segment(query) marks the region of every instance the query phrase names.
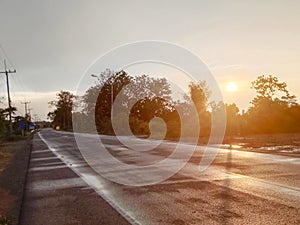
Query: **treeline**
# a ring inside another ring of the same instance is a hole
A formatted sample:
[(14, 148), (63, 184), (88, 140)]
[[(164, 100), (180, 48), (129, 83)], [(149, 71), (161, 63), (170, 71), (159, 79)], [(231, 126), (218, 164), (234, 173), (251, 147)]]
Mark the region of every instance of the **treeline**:
[(55, 107), (55, 110), (48, 113), (47, 116), (52, 122), (52, 124), (55, 128), (60, 129), (67, 131), (72, 131), (72, 114), (74, 106), (74, 101), (75, 101), (77, 97), (71, 93), (67, 91), (61, 91), (61, 92), (57, 94), (57, 99), (49, 102), (50, 107)]
[(286, 82), (280, 82), (277, 77), (269, 75), (270, 76), (259, 76), (256, 80), (251, 83), (251, 87), (255, 90), (257, 94), (251, 102), (249, 109), (245, 112), (239, 113), (239, 110), (234, 103), (226, 108), (227, 114), (227, 134), (263, 134), (286, 133), (291, 133), (300, 132), (300, 106), (297, 102), (295, 95), (291, 95), (288, 90)]
[[(0, 108), (0, 137), (5, 137), (9, 135), (9, 108)], [(16, 109), (15, 107), (11, 107), (11, 113), (15, 115)], [(14, 120), (13, 126), (15, 126), (15, 122)]]
[[(31, 119), (29, 115), (27, 113), (25, 117), (21, 116), (16, 116), (17, 108), (15, 107), (11, 107), (10, 109), (8, 108), (0, 108), (0, 139), (7, 138), (11, 135), (21, 135), (22, 133), (22, 128), (27, 131), (29, 130), (29, 126), (31, 123)], [(9, 111), (11, 112), (12, 118), (12, 133), (10, 133), (10, 128)], [(22, 126), (24, 127), (20, 127), (20, 124), (24, 125)]]
[[(166, 138), (180, 138), (182, 125), (190, 129), (192, 135), (195, 121), (200, 124), (200, 136), (209, 136), (211, 129), (211, 123), (212, 115), (225, 109), (227, 115), (226, 124), (226, 135), (240, 135), (255, 134), (300, 132), (300, 106), (296, 100), (296, 96), (292, 95), (288, 92), (286, 83), (280, 82), (275, 76), (261, 76), (251, 83), (251, 86), (257, 93), (250, 106), (247, 111), (240, 111), (236, 104), (226, 104), (222, 102), (210, 102), (209, 100), (211, 93), (205, 81), (200, 81), (189, 85), (189, 94), (184, 96), (184, 100), (172, 100), (172, 93), (170, 85), (165, 78), (155, 78), (145, 75), (133, 77), (123, 71), (116, 73), (107, 69), (99, 75), (97, 83), (93, 86), (89, 88), (83, 96), (78, 97), (69, 92), (65, 91), (60, 92), (56, 101), (50, 102), (51, 105), (55, 106), (55, 110), (47, 115), (52, 119), (54, 126), (66, 130), (72, 130), (73, 124), (83, 132), (90, 132), (92, 127), (96, 125), (97, 132), (100, 134), (116, 134), (113, 128), (112, 119), (112, 104), (117, 101), (120, 108), (118, 109), (114, 118), (120, 126), (117, 133), (126, 135), (126, 124), (129, 119), (129, 126), (132, 133), (136, 135), (150, 136), (149, 124), (153, 118), (158, 117), (164, 120), (166, 127)], [(123, 115), (124, 110), (129, 110), (129, 116)], [(72, 112), (76, 108), (76, 112)], [(72, 116), (74, 119), (72, 124)]]

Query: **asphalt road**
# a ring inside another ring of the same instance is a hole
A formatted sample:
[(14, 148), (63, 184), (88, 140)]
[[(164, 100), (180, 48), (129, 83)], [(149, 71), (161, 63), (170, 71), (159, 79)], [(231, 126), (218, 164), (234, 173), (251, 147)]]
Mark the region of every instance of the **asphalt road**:
[[(153, 177), (159, 180), (166, 172), (174, 169), (173, 165), (179, 161), (169, 161), (166, 167), (152, 166), (171, 156), (176, 144), (168, 142), (164, 142), (151, 151), (138, 151), (130, 150), (115, 137), (107, 136), (100, 136), (103, 145), (116, 160), (110, 160), (108, 155), (97, 154), (99, 136), (95, 135), (81, 134), (82, 142), (79, 150), (73, 134), (65, 132), (58, 132), (51, 129), (45, 129), (34, 136), (31, 160), (21, 218), (21, 224), (141, 224), (300, 224), (300, 158), (295, 157), (234, 150), (220, 150), (214, 161), (207, 170), (200, 172), (198, 166), (204, 151), (204, 147), (199, 146), (187, 164), (175, 175), (157, 184), (142, 186), (135, 186), (152, 182)], [(128, 142), (141, 148), (151, 147), (155, 141), (144, 141), (136, 143), (129, 138), (123, 137)], [(124, 183), (120, 184), (107, 180), (106, 178)], [(140, 170), (141, 166), (146, 166), (147, 171)], [(89, 160), (90, 167), (82, 156)], [(208, 152), (216, 149), (209, 147)], [(100, 158), (101, 166), (96, 163)], [(189, 145), (180, 145), (184, 149)], [(123, 185), (128, 183), (133, 185)]]

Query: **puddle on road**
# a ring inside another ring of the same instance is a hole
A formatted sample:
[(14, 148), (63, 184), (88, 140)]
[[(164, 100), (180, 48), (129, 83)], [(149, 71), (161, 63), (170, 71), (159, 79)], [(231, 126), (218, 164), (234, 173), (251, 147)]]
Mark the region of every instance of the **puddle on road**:
[(287, 150), (282, 150), (279, 152), (288, 153), (300, 153), (300, 148), (293, 148), (295, 149)]
[(280, 146), (270, 146), (262, 147), (258, 148), (258, 150), (267, 151), (272, 151), (286, 153), (296, 153), (300, 152), (300, 150), (299, 146), (287, 145), (282, 145)]
[(300, 148), (299, 146), (289, 145), (272, 146), (254, 147), (247, 147), (248, 143), (239, 143), (237, 144), (229, 145), (231, 144), (214, 145), (210, 146), (212, 147), (216, 147), (224, 149), (240, 150), (253, 151), (261, 151), (263, 152), (268, 151), (272, 152), (291, 153), (300, 153)]

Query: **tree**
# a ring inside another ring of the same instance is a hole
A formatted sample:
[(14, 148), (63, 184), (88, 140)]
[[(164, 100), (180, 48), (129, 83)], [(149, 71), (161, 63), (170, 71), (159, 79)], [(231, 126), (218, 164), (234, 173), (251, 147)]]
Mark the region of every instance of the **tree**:
[(7, 116), (5, 112), (6, 112), (5, 110), (1, 109), (0, 110), (0, 135), (2, 136), (4, 135), (6, 130), (6, 126), (8, 125), (8, 122), (6, 118)]
[(116, 97), (124, 87), (130, 83), (132, 78), (123, 70), (117, 73), (113, 72), (107, 69), (106, 72), (99, 75), (103, 78), (106, 76), (108, 77), (106, 81), (99, 80), (99, 85), (95, 88), (100, 91), (98, 91), (98, 95), (96, 99), (95, 110), (95, 120), (97, 129), (99, 133), (106, 134), (114, 134), (111, 121), (111, 117), (112, 105)]
[(17, 108), (15, 107), (11, 107), (10, 109), (8, 108), (0, 109), (0, 135), (6, 135), (4, 134), (10, 130), (8, 128), (9, 124), (9, 111), (11, 111), (12, 115), (15, 115), (15, 113), (17, 110)]
[(157, 117), (161, 117), (169, 111), (173, 110), (171, 102), (172, 98), (171, 97), (171, 90), (169, 84), (165, 78), (155, 78), (145, 75), (141, 75), (143, 76), (138, 76), (133, 79), (130, 87), (125, 90), (126, 97), (129, 101), (136, 102), (131, 110), (131, 115), (135, 117), (144, 121), (149, 122), (152, 118)]
[(12, 107), (9, 109), (10, 108), (0, 109), (0, 113), (4, 118), (8, 119), (9, 115), (9, 112), (10, 110), (13, 116), (17, 110), (17, 108), (16, 107)]
[(208, 86), (207, 88), (207, 83), (204, 81), (200, 81), (197, 83), (193, 83), (193, 82), (189, 84), (189, 91), (191, 98), (194, 103), (199, 114), (200, 114), (207, 111), (208, 101), (209, 96), (210, 98), (211, 93), (209, 90)]
[(199, 117), (200, 133), (201, 136), (206, 136), (210, 134), (211, 124), (211, 115), (207, 108), (208, 108), (209, 102), (208, 100), (211, 94), (211, 92), (208, 87), (206, 81), (200, 81), (197, 83), (190, 83), (189, 88), (190, 97), (195, 105)]
[(226, 110), (226, 134), (229, 135), (236, 135), (241, 133), (241, 125), (242, 127), (241, 115), (239, 115), (239, 109), (235, 103), (231, 103), (233, 104), (225, 104)]
[[(161, 117), (166, 119), (168, 114), (173, 111), (170, 85), (165, 78), (155, 78), (145, 75), (137, 76), (133, 77), (129, 75), (124, 71), (116, 73), (108, 69), (98, 75), (97, 84), (89, 89), (82, 98), (84, 107), (83, 113), (90, 115), (94, 113), (96, 126), (99, 133), (106, 134), (113, 134), (111, 119), (111, 107), (117, 96), (121, 103), (121, 108), (130, 109), (129, 121), (124, 122), (129, 122), (132, 132), (137, 135), (142, 134), (149, 134), (149, 129), (148, 125), (150, 120), (155, 117)], [(117, 118), (125, 117), (120, 109), (121, 115)]]
[(135, 103), (130, 111), (130, 127), (135, 135), (150, 135), (149, 124), (153, 118), (158, 117), (162, 118), (165, 122), (167, 126), (167, 136), (174, 136), (176, 132), (174, 125), (170, 125), (174, 122), (174, 118), (178, 124), (179, 119), (175, 119), (176, 111), (172, 102), (170, 85), (165, 78), (157, 78), (151, 77), (147, 75), (143, 75), (134, 77), (129, 87), (126, 87), (124, 92), (126, 97), (127, 101), (124, 101), (125, 105), (131, 106), (134, 101)]
[(251, 102), (254, 107), (258, 105), (263, 101), (268, 102), (281, 102), (282, 104), (286, 104), (286, 106), (296, 105), (296, 96), (294, 95), (290, 95), (289, 91), (287, 89), (287, 84), (284, 82), (279, 82), (278, 78), (274, 76), (270, 75), (269, 76), (261, 75), (263, 76), (259, 76), (256, 80), (251, 83), (251, 88), (256, 90), (255, 91), (257, 92), (257, 96)]
[(57, 94), (57, 99), (49, 102), (49, 106), (54, 106), (56, 109), (53, 111), (48, 113), (48, 118), (52, 120), (54, 125), (59, 127), (64, 130), (72, 130), (72, 112), (74, 105), (74, 101), (77, 97), (68, 91), (62, 91)]
[(259, 76), (256, 80), (251, 83), (251, 88), (256, 89), (257, 95), (251, 102), (251, 106), (248, 111), (247, 114), (248, 129), (255, 133), (269, 133), (288, 132), (291, 121), (287, 118), (291, 107), (297, 106), (296, 96), (290, 94), (287, 89), (287, 84), (284, 82), (279, 82), (278, 78), (274, 76), (266, 76), (262, 75), (264, 76)]

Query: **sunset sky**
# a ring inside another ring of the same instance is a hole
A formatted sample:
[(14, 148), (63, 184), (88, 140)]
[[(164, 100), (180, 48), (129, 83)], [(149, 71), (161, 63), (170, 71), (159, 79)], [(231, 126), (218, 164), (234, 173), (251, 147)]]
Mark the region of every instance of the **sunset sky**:
[[(26, 98), (31, 104), (32, 112), (42, 119), (46, 119), (46, 115), (49, 110), (47, 102), (55, 98), (55, 94), (61, 90), (75, 91), (78, 83), (84, 72), (94, 60), (112, 49), (130, 42), (146, 40), (161, 40), (179, 45), (189, 50), (195, 54), (207, 65), (222, 89), (225, 101), (229, 103), (236, 102), (241, 109), (246, 109), (255, 93), (250, 88), (250, 82), (260, 75), (276, 75), (280, 81), (287, 82), (290, 92), (300, 98), (300, 28), (300, 1), (163, 1), (112, 1), (108, 3), (103, 1), (81, 1), (77, 0), (59, 1), (26, 1), (0, 0), (0, 7), (0, 61), (0, 70), (4, 71), (3, 59), (8, 58), (7, 64), (10, 69), (16, 69), (18, 73), (10, 75), (10, 79), (13, 105), (17, 106), (20, 114), (24, 114), (24, 106), (20, 104)], [(0, 96), (6, 97), (6, 91), (4, 75), (2, 74), (0, 80)], [(1, 108), (6, 104), (6, 99), (2, 99)], [(133, 73), (139, 73), (136, 68)], [(140, 67), (140, 73), (144, 73)]]

